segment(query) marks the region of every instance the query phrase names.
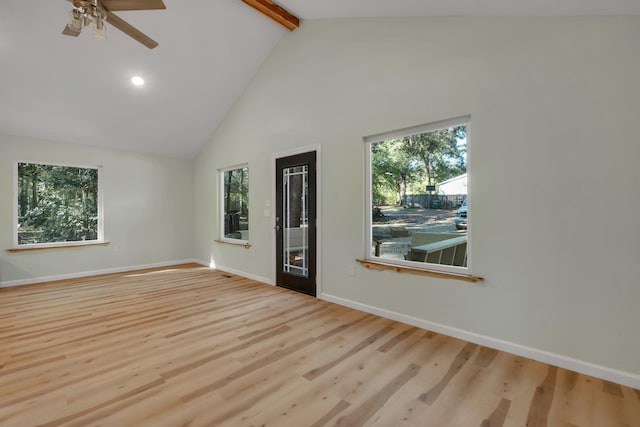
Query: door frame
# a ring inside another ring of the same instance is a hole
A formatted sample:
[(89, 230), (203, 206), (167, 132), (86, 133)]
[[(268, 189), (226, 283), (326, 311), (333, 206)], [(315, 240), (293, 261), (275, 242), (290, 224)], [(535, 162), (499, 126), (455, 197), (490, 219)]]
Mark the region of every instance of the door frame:
[(321, 277), (322, 265), (321, 261), (322, 235), (322, 223), (321, 219), (322, 213), (321, 205), (322, 195), (322, 183), (321, 174), (322, 168), (321, 145), (315, 144), (278, 152), (272, 154), (271, 167), (271, 196), (269, 209), (271, 214), (270, 223), (270, 227), (271, 277), (272, 285), (277, 286), (276, 251), (275, 221), (276, 213), (276, 161), (277, 159), (310, 152), (316, 152), (316, 257), (316, 298), (320, 298), (322, 291), (322, 282)]

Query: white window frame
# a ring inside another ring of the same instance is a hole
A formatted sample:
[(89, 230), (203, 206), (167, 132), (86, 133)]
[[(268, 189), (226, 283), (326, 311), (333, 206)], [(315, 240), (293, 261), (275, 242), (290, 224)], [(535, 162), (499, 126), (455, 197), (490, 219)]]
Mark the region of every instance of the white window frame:
[[(225, 198), (224, 177), (225, 172), (240, 169), (247, 168), (248, 173), (250, 174), (250, 168), (248, 163), (244, 163), (219, 169), (218, 170), (219, 192), (218, 190), (219, 196), (218, 200), (219, 204), (218, 212), (219, 220), (219, 236), (218, 240), (224, 242), (236, 244), (249, 245), (249, 239), (238, 239), (227, 237), (225, 237), (224, 228), (225, 224), (224, 199)], [(251, 225), (249, 220), (248, 232), (251, 232)], [(248, 200), (251, 200), (250, 196)]]
[[(103, 186), (102, 182), (103, 172), (103, 165), (93, 165), (70, 163), (41, 161), (33, 160), (15, 160), (13, 166), (13, 248), (18, 249), (41, 248), (50, 248), (74, 246), (84, 246), (88, 244), (100, 244), (105, 243), (104, 236), (104, 217), (103, 194)], [(98, 215), (97, 228), (97, 239), (93, 240), (54, 242), (42, 243), (18, 244), (18, 214), (19, 206), (18, 199), (19, 195), (18, 186), (18, 164), (30, 164), (54, 166), (89, 169), (96, 169), (98, 174), (98, 180), (97, 211)]]
[[(451, 266), (431, 263), (383, 258), (372, 255), (371, 250), (373, 244), (372, 237), (372, 203), (371, 150), (372, 144), (396, 138), (400, 138), (422, 133), (431, 132), (451, 127), (465, 125), (467, 135), (467, 171), (469, 175), (471, 169), (470, 142), (471, 115), (449, 119), (425, 124), (367, 136), (363, 137), (365, 152), (365, 216), (366, 220), (365, 241), (365, 261), (378, 262), (429, 271), (445, 272), (464, 275), (470, 275), (472, 271), (472, 228), (471, 223), (468, 219), (467, 234), (467, 267)], [(467, 205), (471, 207), (471, 187), (468, 187), (467, 200)]]

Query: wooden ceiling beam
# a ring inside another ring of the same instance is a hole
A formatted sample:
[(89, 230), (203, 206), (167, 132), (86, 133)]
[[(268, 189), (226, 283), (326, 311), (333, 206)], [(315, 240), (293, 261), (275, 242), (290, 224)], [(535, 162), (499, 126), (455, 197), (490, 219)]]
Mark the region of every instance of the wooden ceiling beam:
[(299, 19), (295, 16), (289, 13), (288, 11), (269, 0), (242, 0), (242, 1), (258, 11), (282, 25), (291, 31), (299, 27)]

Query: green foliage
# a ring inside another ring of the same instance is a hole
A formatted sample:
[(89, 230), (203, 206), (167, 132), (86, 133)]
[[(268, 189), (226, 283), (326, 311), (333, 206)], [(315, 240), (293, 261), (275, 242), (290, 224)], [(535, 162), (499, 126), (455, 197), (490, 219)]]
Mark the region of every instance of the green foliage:
[(466, 126), (458, 126), (454, 127), (410, 136), (403, 138), (403, 149), (407, 154), (413, 158), (419, 159), (423, 163), (426, 176), (426, 185), (432, 185), (446, 180), (466, 172), (466, 146), (461, 146), (460, 142), (466, 138)]
[(98, 239), (98, 169), (24, 163), (18, 163), (18, 228), (19, 244), (93, 240)]
[(371, 149), (372, 191), (372, 204), (377, 205), (400, 204), (402, 199), (406, 194), (423, 194), (426, 190), (426, 185), (434, 185), (466, 172), (466, 126), (457, 126), (450, 128), (388, 140), (373, 144)]
[(225, 171), (224, 175), (225, 203), (225, 213), (239, 213), (241, 218), (248, 216), (248, 204), (249, 184), (248, 167)]
[(420, 165), (410, 157), (403, 148), (403, 141), (399, 139), (394, 139), (378, 143), (372, 145), (371, 154), (373, 201), (373, 205), (399, 204), (402, 196), (407, 194), (407, 189), (410, 184), (421, 177)]
[(226, 237), (239, 238), (240, 236), (236, 234), (240, 229), (248, 230), (248, 208), (249, 182), (248, 167), (224, 171), (224, 234)]

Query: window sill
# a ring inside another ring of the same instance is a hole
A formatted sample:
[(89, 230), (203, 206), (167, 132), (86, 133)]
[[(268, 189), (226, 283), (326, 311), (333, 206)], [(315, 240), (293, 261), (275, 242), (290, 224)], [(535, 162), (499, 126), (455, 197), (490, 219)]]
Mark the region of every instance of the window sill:
[(71, 242), (60, 242), (62, 243), (36, 245), (30, 246), (32, 245), (21, 247), (15, 247), (6, 250), (9, 252), (14, 252), (33, 251), (54, 249), (71, 248), (90, 246), (105, 246), (109, 244), (109, 242), (83, 242), (79, 243)]
[(224, 240), (216, 239), (215, 242), (225, 244), (233, 245), (238, 246), (242, 246), (246, 249), (247, 249), (251, 248), (251, 244), (249, 242), (241, 241), (236, 242), (234, 241)]
[(471, 275), (439, 271), (405, 266), (373, 260), (356, 259), (362, 266), (368, 269), (379, 270), (388, 270), (403, 273), (407, 273), (442, 278), (473, 282), (473, 283), (484, 280), (483, 278)]

